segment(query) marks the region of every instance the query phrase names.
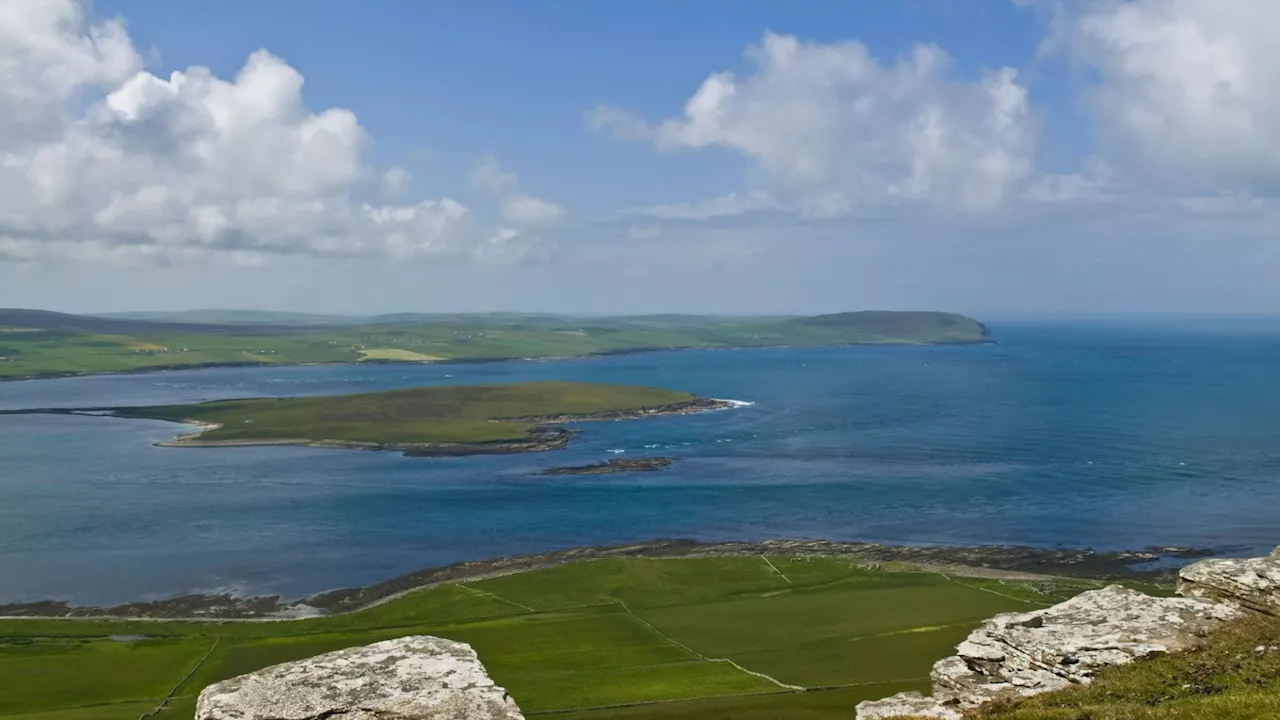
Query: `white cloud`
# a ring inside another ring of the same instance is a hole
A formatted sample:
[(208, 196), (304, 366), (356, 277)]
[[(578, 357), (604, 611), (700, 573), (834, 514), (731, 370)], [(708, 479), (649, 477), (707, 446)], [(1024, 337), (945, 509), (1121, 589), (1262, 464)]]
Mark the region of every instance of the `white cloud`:
[(733, 193), (696, 202), (654, 205), (638, 209), (634, 213), (669, 220), (703, 220), (740, 215), (754, 211), (778, 209), (778, 203), (766, 193), (756, 191), (742, 194)]
[(379, 182), (379, 191), (383, 197), (390, 200), (398, 198), (403, 195), (412, 181), (412, 173), (403, 167), (396, 166), (388, 169), (381, 176)]
[(627, 236), (632, 239), (639, 240), (650, 240), (659, 238), (663, 233), (663, 225), (655, 223), (648, 225), (634, 225), (627, 228)]
[[(242, 264), (260, 262), (264, 254), (297, 253), (337, 256), (384, 254), (399, 258), (430, 256), (475, 256), (476, 246), (487, 244), (491, 232), (475, 227), (470, 210), (451, 198), (392, 205), (367, 205), (353, 199), (368, 171), (363, 158), (369, 139), (352, 111), (337, 108), (313, 112), (302, 103), (303, 77), (296, 69), (263, 49), (252, 54), (233, 80), (224, 80), (198, 65), (162, 78), (142, 70), (142, 63), (121, 22), (90, 20), (84, 4), (70, 0), (0, 0), (0, 258), (79, 257), (95, 261), (174, 261), (222, 254)], [(384, 200), (403, 193), (411, 178), (406, 170), (392, 167), (378, 180)]]
[(839, 215), (886, 202), (922, 200), (964, 210), (990, 209), (1017, 192), (1034, 169), (1035, 123), (1015, 70), (1003, 67), (974, 82), (955, 79), (947, 53), (933, 45), (920, 45), (888, 66), (878, 61), (858, 41), (829, 44), (803, 42), (792, 36), (766, 33), (761, 43), (746, 50), (754, 69), (742, 78), (726, 72), (711, 74), (685, 105), (682, 115), (652, 124), (612, 106), (599, 106), (586, 115), (588, 126), (611, 130), (621, 138), (649, 140), (662, 150), (697, 150), (710, 147), (725, 147), (753, 159), (762, 171), (771, 193), (783, 203), (813, 216)]
[(518, 178), (516, 174), (504, 170), (495, 157), (485, 156), (480, 159), (473, 170), (471, 177), (473, 184), (491, 194), (498, 195), (514, 191), (518, 186)]
[(1190, 170), (1176, 178), (1183, 182), (1202, 182), (1274, 193), (1280, 186), (1280, 93), (1276, 93), (1276, 78), (1280, 76), (1280, 6), (1273, 0), (1098, 0), (1083, 6), (1061, 5), (1054, 27), (1060, 46), (1067, 47), (1075, 59), (1097, 73), (1098, 80), (1087, 98), (1114, 156), (1127, 158), (1132, 165)]
[(557, 224), (566, 216), (566, 211), (561, 207), (551, 202), (521, 193), (515, 193), (503, 201), (500, 210), (504, 219), (513, 224), (532, 227), (549, 227)]
[(1036, 176), (1029, 184), (1024, 195), (1025, 199), (1041, 203), (1089, 203), (1108, 202), (1117, 200), (1122, 192), (1113, 170), (1109, 164), (1097, 157), (1089, 157), (1084, 160), (1080, 171), (1073, 173), (1047, 173)]
[(520, 192), (518, 176), (514, 173), (504, 170), (496, 159), (490, 156), (485, 156), (479, 160), (472, 173), (472, 183), (501, 201), (499, 210), (504, 220), (516, 226), (533, 229), (551, 227), (560, 223), (567, 216), (567, 211), (555, 203)]
[(588, 127), (595, 131), (610, 130), (618, 139), (631, 140), (651, 140), (654, 136), (654, 131), (646, 121), (623, 109), (609, 105), (599, 105), (584, 113), (584, 119)]

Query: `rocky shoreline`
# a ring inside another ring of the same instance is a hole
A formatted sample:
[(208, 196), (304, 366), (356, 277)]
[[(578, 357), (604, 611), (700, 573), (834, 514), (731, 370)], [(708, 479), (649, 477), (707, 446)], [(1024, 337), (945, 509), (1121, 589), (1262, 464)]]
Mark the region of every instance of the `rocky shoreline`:
[(1127, 578), (1161, 582), (1175, 581), (1178, 570), (1170, 567), (1146, 568), (1142, 566), (1164, 558), (1192, 559), (1217, 554), (1208, 550), (1183, 548), (1153, 548), (1145, 551), (1101, 552), (1085, 549), (1046, 549), (1018, 546), (898, 546), (873, 543), (794, 540), (707, 543), (683, 539), (664, 539), (630, 544), (586, 547), (460, 563), (416, 571), (365, 587), (338, 589), (291, 601), (277, 596), (238, 597), (227, 594), (187, 594), (156, 601), (135, 602), (108, 607), (73, 606), (65, 601), (51, 600), (0, 605), (0, 617), (249, 620), (279, 620), (351, 612), (384, 602), (410, 591), (450, 582), (471, 581), (547, 568), (580, 561), (608, 558), (664, 558), (758, 556), (836, 556), (871, 564), (900, 563), (923, 570), (981, 577), (1032, 579), (1049, 575), (1105, 580)]
[(602, 462), (579, 466), (572, 466), (551, 468), (541, 471), (539, 475), (596, 475), (626, 472), (652, 472), (665, 469), (674, 463), (676, 459), (665, 457), (613, 459)]
[(285, 446), (298, 446), (328, 449), (401, 452), (407, 457), (442, 457), (487, 454), (505, 454), (549, 451), (563, 448), (576, 433), (571, 429), (554, 427), (540, 427), (525, 441), (499, 441), (480, 443), (384, 443), (335, 440), (281, 439), (207, 440), (200, 439), (202, 434), (219, 426), (201, 424), (202, 429), (196, 432), (180, 435), (170, 440), (154, 443), (158, 447), (181, 448), (211, 448)]

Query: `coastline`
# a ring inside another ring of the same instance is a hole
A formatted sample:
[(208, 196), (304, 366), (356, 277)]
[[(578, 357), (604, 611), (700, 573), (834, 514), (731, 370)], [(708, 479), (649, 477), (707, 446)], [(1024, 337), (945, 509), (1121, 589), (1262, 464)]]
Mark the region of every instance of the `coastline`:
[[(448, 457), (490, 454), (508, 454), (557, 450), (565, 447), (578, 432), (560, 425), (590, 422), (636, 420), (658, 417), (707, 413), (751, 405), (742, 401), (696, 397), (692, 400), (665, 406), (637, 410), (615, 411), (577, 415), (536, 416), (508, 418), (489, 421), (531, 423), (538, 426), (527, 439), (468, 443), (420, 443), (359, 441), (303, 438), (278, 438), (219, 440), (202, 439), (203, 434), (220, 428), (220, 424), (189, 420), (175, 421), (198, 428), (193, 431), (182, 433), (171, 439), (154, 443), (155, 447), (178, 448), (219, 448), (289, 446), (352, 450), (401, 452), (407, 457)], [(125, 419), (156, 419), (128, 413), (133, 407), (96, 407), (92, 408), (67, 408), (0, 410), (0, 415), (41, 414), (81, 415)]]
[(691, 350), (729, 350), (807, 348), (978, 346), (997, 345), (997, 341), (990, 336), (972, 340), (917, 341), (899, 342), (894, 341), (845, 343), (826, 345), (785, 345), (696, 346), (648, 347), (560, 356), (457, 358), (423, 361), (368, 360), (329, 362), (274, 362), (234, 361), (150, 366), (124, 370), (80, 372), (53, 372), (28, 375), (0, 376), (0, 383), (82, 378), (158, 374), (180, 371), (228, 368), (305, 367), (332, 367), (374, 365), (461, 365), (512, 362), (541, 362), (557, 360), (586, 360), (630, 355)]
[(1195, 548), (1150, 548), (1146, 550), (1102, 552), (1086, 549), (1048, 549), (1025, 546), (915, 546), (812, 540), (769, 540), (758, 542), (703, 542), (686, 539), (659, 539), (636, 543), (583, 547), (457, 563), (418, 570), (367, 586), (335, 589), (300, 598), (283, 599), (279, 596), (236, 596), (229, 594), (183, 594), (156, 601), (141, 601), (106, 607), (74, 606), (61, 599), (0, 604), (0, 619), (82, 619), (225, 622), (230, 621), (262, 622), (285, 621), (358, 612), (411, 593), (449, 583), (476, 581), (592, 560), (615, 558), (683, 558), (769, 556), (795, 557), (810, 556), (839, 557), (866, 564), (907, 571), (948, 573), (956, 576), (1022, 580), (1064, 577), (1102, 581), (1129, 579), (1160, 583), (1174, 580), (1178, 568), (1166, 562), (1144, 569), (1144, 565), (1170, 559), (1189, 560), (1215, 555), (1217, 551)]

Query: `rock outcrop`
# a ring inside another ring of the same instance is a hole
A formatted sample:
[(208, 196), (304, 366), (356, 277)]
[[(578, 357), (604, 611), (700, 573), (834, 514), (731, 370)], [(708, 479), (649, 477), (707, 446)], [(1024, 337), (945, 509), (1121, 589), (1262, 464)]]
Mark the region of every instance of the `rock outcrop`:
[(466, 644), (428, 636), (413, 636), (340, 651), (274, 666), (207, 687), (199, 697), (195, 720), (413, 720), (524, 720), (520, 710), (504, 689), (495, 685), (472, 649)]
[(857, 706), (857, 720), (884, 720), (907, 717), (934, 720), (960, 720), (963, 716), (959, 708), (948, 705), (933, 697), (926, 696), (918, 692), (912, 691), (900, 693), (878, 701), (864, 701)]
[(1280, 616), (1280, 547), (1267, 557), (1240, 559), (1208, 559), (1197, 562), (1182, 569), (1179, 575), (1179, 594), (1186, 596), (1235, 603), (1257, 612)]
[(1090, 683), (1097, 669), (1128, 663), (1134, 659), (1191, 648), (1221, 623), (1254, 611), (1280, 616), (1280, 547), (1267, 558), (1211, 559), (1195, 563), (1181, 570), (1179, 591), (1184, 597), (1156, 598), (1116, 585), (1086, 593), (1049, 608), (1026, 613), (1001, 614), (985, 622), (957, 647), (957, 654), (935, 663), (932, 673), (933, 696), (905, 692), (883, 700), (862, 702), (857, 708), (858, 720), (912, 717), (952, 720), (962, 717), (964, 711), (997, 699), (1012, 699)]

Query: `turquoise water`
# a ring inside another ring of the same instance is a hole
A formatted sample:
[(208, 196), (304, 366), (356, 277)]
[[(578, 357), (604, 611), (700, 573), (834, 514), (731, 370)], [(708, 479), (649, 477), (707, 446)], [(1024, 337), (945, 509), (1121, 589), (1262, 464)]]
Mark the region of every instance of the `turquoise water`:
[[(462, 365), (224, 369), (0, 384), (0, 408), (170, 403), (243, 396), (345, 393), (421, 384), (567, 379), (655, 385), (756, 403), (738, 410), (644, 421), (591, 423), (567, 451), (529, 455), (413, 460), (392, 454), (295, 448), (167, 449), (150, 446), (180, 429), (166, 423), (66, 416), (0, 416), (0, 601), (54, 597), (89, 603), (114, 602), (195, 590), (297, 595), (379, 580), (427, 565), (548, 549), (666, 537), (707, 539), (820, 538), (916, 543), (1004, 543), (1134, 548), (1158, 544), (1260, 549), (1280, 542), (1280, 323), (996, 324), (997, 345), (978, 347), (883, 347), (669, 352), (595, 359)], [(665, 473), (540, 478), (537, 470), (619, 456), (676, 456), (682, 460)]]

